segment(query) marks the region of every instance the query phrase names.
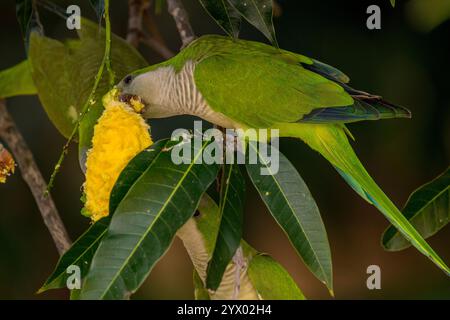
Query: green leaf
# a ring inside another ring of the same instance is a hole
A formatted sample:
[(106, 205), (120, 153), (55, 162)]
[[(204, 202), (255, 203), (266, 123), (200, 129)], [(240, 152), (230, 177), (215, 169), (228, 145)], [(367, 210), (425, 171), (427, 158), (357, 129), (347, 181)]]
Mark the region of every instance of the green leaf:
[(229, 3), (251, 24), (264, 34), (266, 38), (270, 40), (273, 45), (278, 46), (275, 34), (275, 30), (273, 24), (273, 17), (272, 0), (248, 0), (244, 1), (240, 0), (228, 0)]
[[(78, 30), (79, 40), (69, 40), (64, 43), (35, 33), (31, 35), (29, 55), (33, 80), (37, 88), (40, 100), (50, 119), (57, 128), (65, 137), (69, 136), (88, 97), (94, 83), (94, 79), (104, 55), (104, 29), (99, 30), (97, 24), (82, 18), (82, 28)], [(119, 78), (124, 76), (133, 70), (143, 67), (146, 63), (136, 50), (119, 37), (112, 36), (112, 65), (115, 73)], [(93, 130), (93, 126), (103, 110), (100, 98), (109, 90), (108, 76), (105, 72), (97, 91), (94, 101), (80, 125), (80, 147), (84, 150), (89, 148)]]
[(305, 297), (295, 282), (289, 274), (279, 263), (269, 256), (262, 254), (257, 254), (251, 259), (248, 270), (248, 275), (254, 287), (263, 300), (305, 300)]
[(392, 7), (395, 7), (395, 0), (390, 0)]
[(270, 166), (267, 165), (266, 159), (257, 149), (254, 143), (249, 143), (249, 152), (253, 151), (258, 153), (258, 159), (257, 164), (247, 164), (247, 170), (252, 181), (270, 212), (287, 235), (297, 252), (314, 275), (319, 279), (326, 284), (332, 295), (332, 266), (331, 255), (325, 228), (317, 206), (310, 192), (305, 183), (295, 168), (283, 154), (279, 153), (279, 169), (278, 173), (270, 175), (261, 175), (260, 169), (265, 168), (271, 173)]
[(100, 19), (101, 19), (105, 10), (105, 5), (104, 0), (89, 0), (90, 3), (96, 13), (97, 17)]
[(195, 299), (198, 300), (210, 300), (210, 297), (208, 291), (204, 286), (203, 282), (195, 269), (194, 268), (193, 274), (194, 294)]
[[(117, 207), (112, 218), (107, 234), (101, 243), (94, 257), (91, 267), (81, 291), (80, 299), (125, 299), (138, 289), (155, 264), (168, 249), (178, 229), (194, 214), (202, 195), (214, 180), (219, 169), (218, 165), (194, 164), (200, 159), (207, 144), (206, 142), (199, 148), (192, 150), (191, 146), (192, 161), (188, 164), (182, 164), (176, 165), (171, 158), (172, 149), (180, 147), (174, 141), (167, 141), (151, 163), (128, 191), (126, 195)], [(151, 149), (141, 152), (153, 157)]]
[[(410, 196), (402, 212), (412, 225), (421, 234), (424, 239), (428, 238), (435, 234), (450, 222), (450, 166), (445, 172), (433, 180), (414, 191)], [(398, 251), (409, 247), (412, 244), (402, 236), (395, 227), (391, 226), (387, 228), (382, 237), (382, 244), (385, 249), (391, 251)]]
[(37, 93), (37, 91), (32, 78), (31, 75), (28, 61), (26, 60), (10, 68), (4, 70), (0, 72), (0, 98), (5, 98), (22, 95), (32, 95)]
[(224, 165), (221, 182), (220, 212), (220, 225), (212, 257), (208, 264), (206, 283), (207, 288), (215, 290), (219, 287), (224, 273), (227, 267), (240, 244), (242, 236), (245, 188), (245, 180), (239, 168), (238, 164)]
[(68, 251), (60, 258), (54, 271), (39, 290), (38, 293), (46, 291), (50, 289), (54, 289), (66, 287), (66, 282), (69, 275), (66, 271), (69, 266), (74, 265), (80, 267), (81, 275), (82, 279), (87, 274), (92, 258), (102, 238), (105, 235), (110, 218), (103, 218), (95, 223), (76, 240)]
[[(67, 136), (69, 135), (73, 125), (78, 118), (78, 113), (77, 105), (81, 103), (76, 95), (77, 91), (79, 96), (85, 95), (76, 87), (82, 81), (75, 82), (75, 77), (70, 73), (76, 73), (79, 69), (75, 68), (75, 59), (69, 53), (69, 49), (59, 42), (55, 40), (32, 33), (30, 43), (29, 57), (33, 79), (38, 91), (39, 98), (50, 119), (60, 132)], [(80, 58), (78, 62), (82, 70), (82, 61)], [(81, 75), (77, 75), (77, 79), (81, 79)]]
[(239, 34), (240, 28), (241, 18), (238, 12), (229, 4), (227, 0), (200, 0), (200, 2), (204, 8), (209, 14), (224, 31), (229, 35), (237, 39)]
[[(54, 271), (39, 291), (39, 293), (50, 289), (61, 288), (66, 286), (67, 275), (66, 270), (71, 265), (78, 265), (81, 270), (81, 275), (83, 279), (86, 275), (92, 260), (94, 254), (101, 240), (106, 233), (111, 218), (107, 217), (98, 221), (94, 224), (82, 235), (74, 242), (72, 246), (60, 259)], [(165, 145), (165, 141), (158, 141), (152, 145), (152, 151), (145, 153), (141, 153), (132, 159), (126, 167), (121, 173), (111, 192), (110, 201), (110, 212), (114, 212), (118, 205), (131, 187), (146, 169)], [(79, 292), (72, 297), (74, 300)]]

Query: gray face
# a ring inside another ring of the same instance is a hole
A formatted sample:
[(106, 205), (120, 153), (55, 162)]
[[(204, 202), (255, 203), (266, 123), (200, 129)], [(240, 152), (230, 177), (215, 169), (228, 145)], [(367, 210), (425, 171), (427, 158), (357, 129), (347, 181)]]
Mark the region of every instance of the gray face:
[(195, 96), (197, 92), (189, 92), (186, 90), (193, 87), (192, 82), (185, 83), (190, 79), (188, 74), (181, 72), (177, 74), (173, 67), (170, 66), (166, 67), (162, 67), (142, 73), (128, 75), (117, 86), (120, 91), (120, 96), (123, 101), (129, 101), (133, 96), (141, 101), (145, 106), (143, 112), (144, 117), (155, 118), (162, 118), (186, 113), (184, 107), (188, 108), (194, 102), (191, 98)]
[(171, 115), (170, 108), (167, 108), (165, 101), (161, 99), (161, 80), (160, 73), (156, 72), (149, 72), (136, 75), (130, 74), (123, 78), (117, 86), (120, 92), (119, 99), (124, 102), (129, 102), (131, 98), (141, 101), (144, 105), (144, 108), (142, 112), (143, 116), (147, 118), (157, 118), (166, 117)]

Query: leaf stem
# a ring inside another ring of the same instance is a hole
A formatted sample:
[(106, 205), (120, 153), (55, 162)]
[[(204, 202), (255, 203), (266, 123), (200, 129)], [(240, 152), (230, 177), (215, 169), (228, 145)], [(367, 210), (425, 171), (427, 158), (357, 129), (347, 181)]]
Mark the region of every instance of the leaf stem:
[(109, 83), (111, 88), (114, 84), (114, 74), (111, 68), (110, 52), (111, 48), (111, 28), (109, 14), (109, 0), (105, 0), (105, 11), (104, 15), (105, 21), (106, 32), (105, 41), (105, 49), (103, 58), (101, 64), (95, 77), (94, 84), (86, 101), (84, 105), (77, 121), (69, 137), (64, 146), (57, 163), (56, 164), (49, 181), (45, 195), (47, 196), (54, 184), (55, 178), (59, 171), (63, 161), (68, 152), (70, 144), (77, 133), (79, 128), (80, 123), (83, 119), (88, 110), (90, 105), (94, 104), (94, 97), (97, 89), (102, 78), (105, 66), (108, 72), (109, 76)]
[(186, 46), (196, 38), (195, 34), (189, 21), (189, 17), (181, 0), (167, 0), (168, 11), (172, 16), (174, 20), (180, 36), (182, 41), (182, 48), (186, 47)]
[(105, 44), (104, 63), (106, 67), (109, 77), (109, 86), (110, 88), (114, 86), (115, 80), (115, 75), (111, 67), (111, 26), (109, 12), (109, 0), (105, 0), (105, 6), (104, 15), (106, 32), (105, 39)]
[(139, 43), (143, 37), (144, 34), (142, 28), (142, 24), (143, 18), (150, 6), (151, 2), (150, 0), (128, 0), (128, 28), (126, 37), (126, 41), (131, 45), (136, 48), (138, 47)]

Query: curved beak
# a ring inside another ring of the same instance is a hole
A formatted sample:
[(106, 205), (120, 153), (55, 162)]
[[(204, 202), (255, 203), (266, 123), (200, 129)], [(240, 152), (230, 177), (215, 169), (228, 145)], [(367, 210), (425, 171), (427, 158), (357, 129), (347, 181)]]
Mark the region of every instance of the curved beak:
[(137, 95), (129, 94), (119, 94), (119, 98), (118, 96), (119, 101), (123, 102), (127, 104), (135, 110), (137, 112), (142, 114), (143, 110), (146, 106), (141, 97)]
[(142, 99), (136, 95), (128, 94), (124, 93), (126, 94), (120, 94), (119, 97), (119, 101), (129, 103), (131, 99), (138, 100), (140, 101)]

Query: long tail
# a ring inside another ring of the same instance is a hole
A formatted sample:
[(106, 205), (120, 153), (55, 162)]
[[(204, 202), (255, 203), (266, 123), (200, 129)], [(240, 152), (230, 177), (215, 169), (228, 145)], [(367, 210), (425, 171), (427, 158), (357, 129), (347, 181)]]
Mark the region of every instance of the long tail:
[(338, 171), (355, 191), (359, 193), (364, 199), (376, 206), (397, 229), (422, 253), (430, 259), (450, 277), (450, 269), (434, 251), (422, 237), (377, 185), (370, 176), (360, 162), (353, 150), (347, 138), (344, 126), (336, 124), (306, 124), (290, 123), (276, 126), (280, 129), (280, 135), (287, 137), (296, 137), (301, 139), (305, 142), (312, 148), (322, 154)]

